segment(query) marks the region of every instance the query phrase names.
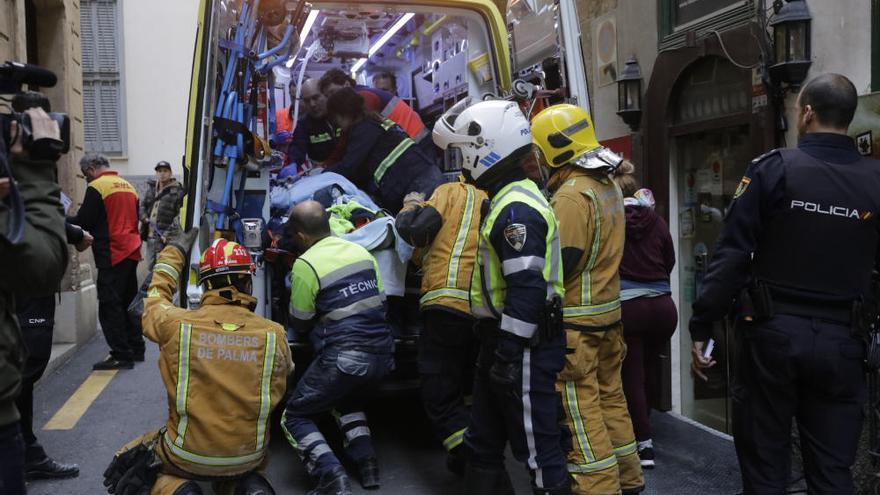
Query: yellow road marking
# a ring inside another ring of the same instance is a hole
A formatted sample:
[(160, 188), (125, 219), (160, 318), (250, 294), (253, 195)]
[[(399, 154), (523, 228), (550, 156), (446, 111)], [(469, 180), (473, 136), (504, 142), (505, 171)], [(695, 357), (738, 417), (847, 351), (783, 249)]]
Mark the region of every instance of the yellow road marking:
[(95, 400), (116, 374), (118, 370), (100, 370), (93, 372), (79, 387), (42, 429), (47, 430), (69, 430), (73, 428)]

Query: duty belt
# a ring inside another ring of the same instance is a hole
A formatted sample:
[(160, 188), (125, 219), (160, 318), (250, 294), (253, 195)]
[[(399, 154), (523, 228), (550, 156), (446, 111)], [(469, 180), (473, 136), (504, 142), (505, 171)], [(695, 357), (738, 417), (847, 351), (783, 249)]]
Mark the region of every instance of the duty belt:
[(809, 304), (776, 298), (773, 301), (773, 309), (775, 313), (804, 317), (816, 318), (829, 320), (846, 325), (850, 325), (853, 320), (852, 308), (850, 304), (843, 306), (839, 304)]

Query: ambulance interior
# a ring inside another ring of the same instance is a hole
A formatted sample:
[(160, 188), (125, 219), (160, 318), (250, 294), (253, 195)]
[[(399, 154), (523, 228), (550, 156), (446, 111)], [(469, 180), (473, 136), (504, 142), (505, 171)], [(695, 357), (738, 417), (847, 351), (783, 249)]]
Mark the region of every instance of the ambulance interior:
[[(500, 67), (514, 68), (517, 76), (546, 88), (544, 67), (550, 63), (558, 71), (559, 58), (554, 23), (556, 17), (552, 0), (512, 1), (508, 19), (513, 29), (511, 38), (499, 41), (512, 44), (514, 56), (510, 64), (498, 64), (499, 57), (508, 56), (493, 44), (485, 19), (477, 12), (458, 8), (360, 2), (318, 3), (309, 14), (302, 28), (300, 48), (286, 64), (291, 82), (298, 86), (307, 78), (318, 78), (331, 68), (340, 68), (352, 74), (359, 85), (372, 86), (375, 74), (391, 72), (395, 77), (398, 96), (416, 110), (429, 130), (442, 114), (457, 102), (467, 97), (475, 101), (504, 96), (510, 91), (510, 74), (500, 74)], [(443, 171), (452, 172), (459, 166), (446, 158)], [(276, 89), (277, 102), (289, 98), (285, 89)], [(559, 87), (562, 81), (551, 76), (550, 87)]]

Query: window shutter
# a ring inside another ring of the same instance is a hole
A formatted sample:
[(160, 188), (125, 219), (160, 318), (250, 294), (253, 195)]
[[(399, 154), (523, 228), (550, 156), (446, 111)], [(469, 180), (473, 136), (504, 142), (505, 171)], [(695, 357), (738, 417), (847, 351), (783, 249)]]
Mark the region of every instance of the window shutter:
[(81, 0), (81, 32), (82, 52), (85, 143), (87, 151), (110, 153), (123, 153), (123, 129), (121, 92), (120, 63), (117, 0)]

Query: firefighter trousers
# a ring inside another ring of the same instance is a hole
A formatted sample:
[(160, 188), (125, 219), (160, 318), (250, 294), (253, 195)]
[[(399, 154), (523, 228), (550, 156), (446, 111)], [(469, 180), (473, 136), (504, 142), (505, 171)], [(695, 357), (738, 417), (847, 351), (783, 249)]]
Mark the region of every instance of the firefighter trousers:
[(567, 350), (565, 367), (559, 375), (556, 387), (562, 396), (565, 415), (565, 424), (570, 432), (572, 447), (568, 454), (568, 468), (573, 478), (572, 493), (596, 495), (617, 494), (626, 491), (636, 491), (644, 486), (644, 479), (637, 453), (636, 442), (622, 387), (621, 370), (625, 349), (621, 325), (605, 331), (590, 331), (566, 330)]
[(462, 444), (465, 430), (470, 419), (470, 413), (465, 398), (471, 394), (474, 376), (475, 354), (478, 348), (471, 318), (459, 315), (443, 310), (426, 310), (423, 314), (424, 325), (419, 341), (418, 365), (421, 379), (421, 397), (426, 413), (445, 449), (450, 452)]
[[(498, 386), (490, 379), (489, 373), (495, 358), (496, 337), (491, 337), (481, 331), (481, 343), (474, 386), (471, 422), (465, 433), (465, 443), (471, 451), (470, 463), (480, 469), (500, 471), (504, 469), (504, 450), (508, 442), (515, 458), (528, 466), (534, 488), (555, 488), (567, 482), (569, 478), (565, 466), (565, 457), (561, 444), (559, 423), (561, 415), (560, 397), (554, 388), (554, 382), (564, 362), (564, 345), (561, 334), (558, 339), (526, 348), (523, 353), (521, 380), (511, 387)], [(496, 322), (495, 333), (499, 332)]]
[[(155, 481), (149, 491), (149, 495), (187, 495), (200, 492), (193, 492), (191, 488), (195, 481), (210, 482), (213, 492), (217, 495), (231, 495), (239, 493), (238, 488), (252, 473), (247, 473), (232, 477), (221, 477), (203, 476), (185, 472), (179, 469), (166, 458), (161, 448), (156, 452), (162, 463)], [(157, 439), (158, 432), (151, 432), (141, 436), (125, 445), (115, 454), (118, 455), (135, 448), (140, 445), (153, 443)], [(262, 464), (253, 471), (261, 477), (268, 464), (268, 456), (263, 459)]]

